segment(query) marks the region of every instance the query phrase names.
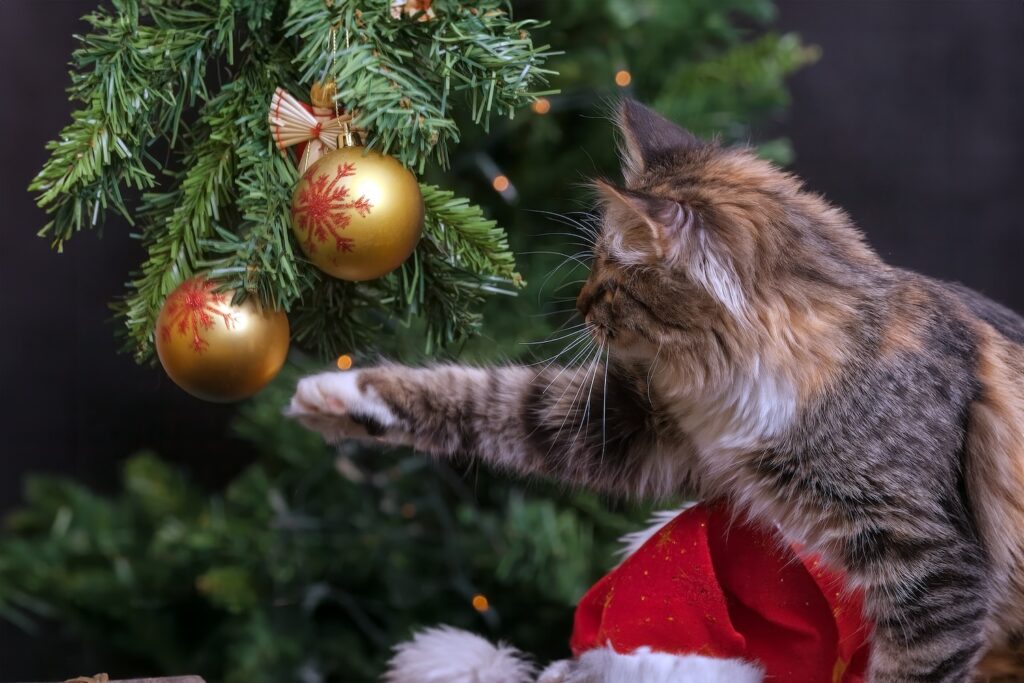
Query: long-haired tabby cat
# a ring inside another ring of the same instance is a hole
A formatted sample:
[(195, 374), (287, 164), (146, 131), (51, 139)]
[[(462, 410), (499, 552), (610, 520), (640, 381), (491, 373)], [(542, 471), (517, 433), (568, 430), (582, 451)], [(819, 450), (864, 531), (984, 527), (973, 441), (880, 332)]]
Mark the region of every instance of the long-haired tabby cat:
[(290, 411), (329, 439), (366, 438), (411, 446), (439, 456), (471, 455), (506, 470), (543, 475), (614, 493), (653, 497), (690, 492), (728, 499), (734, 509), (774, 524), (845, 571), (865, 592), (867, 613), (875, 625), (870, 682), (966, 681), (978, 676), (1015, 675), (1024, 617), (1024, 319), (972, 291), (884, 264), (845, 213), (803, 188), (799, 180), (747, 151), (705, 142), (642, 106), (627, 100), (619, 110), (626, 185), (597, 182), (604, 209), (591, 272), (577, 305), (606, 360), (593, 372), (557, 367), (382, 367), (307, 377), (299, 383)]

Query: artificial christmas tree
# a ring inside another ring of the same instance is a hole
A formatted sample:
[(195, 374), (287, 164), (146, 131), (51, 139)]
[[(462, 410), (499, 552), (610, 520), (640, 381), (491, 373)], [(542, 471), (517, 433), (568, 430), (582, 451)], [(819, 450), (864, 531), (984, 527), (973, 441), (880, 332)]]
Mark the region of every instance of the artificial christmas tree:
[[(431, 5), (431, 22), (416, 21), (417, 12), (392, 14), (390, 3), (323, 0), (194, 0), (187, 2), (117, 0), (85, 17), (91, 28), (74, 56), (71, 96), (82, 104), (51, 149), (53, 155), (30, 186), (52, 219), (40, 232), (61, 249), (76, 231), (99, 226), (109, 210), (138, 225), (147, 256), (118, 309), (135, 356), (145, 360), (152, 352), (156, 319), (166, 296), (182, 281), (200, 270), (234, 293), (236, 303), (250, 296), (290, 314), (293, 338), (323, 357), (374, 338), (374, 327), (357, 322), (368, 318), (402, 320), (422, 313), (428, 343), (463, 340), (476, 326), (472, 312), (487, 293), (511, 288), (514, 273), (504, 234), (473, 207), (429, 186), (422, 189), (425, 239), (416, 258), (399, 275), (362, 286), (331, 282), (300, 255), (290, 231), (290, 197), (299, 177), (293, 164), (274, 151), (292, 131), (272, 114), (268, 125), (265, 108), (281, 82), (294, 92), (300, 83), (336, 83), (316, 92), (322, 105), (328, 98), (356, 112), (368, 148), (391, 155), (414, 172), (422, 173), (431, 162), (445, 168), (462, 129), (456, 118), (486, 127), (494, 114), (509, 115), (532, 101), (545, 78), (545, 49), (534, 46), (529, 31), (536, 22), (514, 21), (502, 1), (482, 0), (469, 4), (448, 0)], [(336, 145), (332, 119), (314, 136), (316, 144)], [(374, 271), (357, 269), (357, 280), (383, 275), (404, 259), (394, 259)], [(504, 287), (479, 287), (483, 278), (504, 280)], [(307, 163), (322, 150), (308, 145), (302, 159)], [(406, 256), (411, 245), (405, 238), (401, 249)], [(134, 203), (131, 190), (144, 192)]]

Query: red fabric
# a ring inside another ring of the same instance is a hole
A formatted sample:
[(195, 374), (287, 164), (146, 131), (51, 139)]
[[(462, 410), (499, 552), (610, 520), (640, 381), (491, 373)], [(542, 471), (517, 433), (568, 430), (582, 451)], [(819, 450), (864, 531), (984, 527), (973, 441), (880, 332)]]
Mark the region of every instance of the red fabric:
[(684, 511), (587, 592), (577, 608), (571, 646), (576, 656), (593, 648), (609, 646), (624, 654), (643, 646), (669, 654), (695, 654), (724, 659), (741, 659), (759, 664), (766, 672), (766, 680), (790, 683), (863, 683), (867, 664), (869, 627), (862, 617), (860, 596), (843, 590), (843, 577), (825, 569), (814, 557), (802, 557), (784, 546), (775, 534), (745, 522), (733, 520), (723, 504), (701, 504)]

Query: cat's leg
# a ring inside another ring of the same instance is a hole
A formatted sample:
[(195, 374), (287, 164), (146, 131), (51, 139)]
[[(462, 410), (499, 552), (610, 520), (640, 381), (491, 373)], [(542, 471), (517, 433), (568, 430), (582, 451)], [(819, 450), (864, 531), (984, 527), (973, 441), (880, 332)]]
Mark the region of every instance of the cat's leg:
[(584, 368), (551, 367), (540, 370), (520, 366), (477, 368), (451, 365), (428, 368), (412, 368), (390, 365), (356, 371), (323, 373), (300, 380), (289, 410), (298, 419), (330, 440), (368, 438), (392, 444), (408, 445), (440, 456), (473, 455), (497, 467), (518, 472), (542, 474), (589, 487), (641, 495), (661, 495), (677, 491), (685, 476), (685, 458), (657, 447), (646, 397), (629, 377), (596, 362)]
[(971, 682), (974, 670), (987, 645), (986, 630), (991, 602), (990, 585), (984, 550), (979, 543), (948, 522), (936, 520), (930, 524), (918, 520), (873, 525), (853, 539), (847, 549), (851, 577), (865, 587), (865, 610), (875, 625), (868, 679), (870, 683), (944, 682)]

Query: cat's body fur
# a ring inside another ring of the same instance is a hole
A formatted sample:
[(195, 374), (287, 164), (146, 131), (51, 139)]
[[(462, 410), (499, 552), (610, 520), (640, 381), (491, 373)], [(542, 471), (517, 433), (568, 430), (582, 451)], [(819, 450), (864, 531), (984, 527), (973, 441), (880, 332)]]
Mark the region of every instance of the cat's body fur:
[(329, 438), (367, 437), (411, 445), (436, 455), (470, 454), (511, 472), (535, 473), (615, 493), (655, 497), (694, 491), (703, 497), (727, 497), (735, 509), (772, 523), (846, 572), (866, 594), (866, 608), (875, 625), (870, 681), (970, 681), (974, 675), (1024, 675), (1019, 652), (1024, 610), (1024, 319), (969, 290), (888, 266), (870, 250), (844, 214), (803, 189), (797, 180), (746, 153), (705, 144), (635, 103), (626, 103), (619, 121), (625, 140), (627, 188), (603, 185), (605, 226), (595, 245), (595, 267), (578, 300), (592, 335), (609, 353), (604, 363), (599, 348), (583, 369), (508, 367), (481, 369), (453, 366), (418, 369), (390, 366), (310, 377), (300, 383), (291, 409)]

